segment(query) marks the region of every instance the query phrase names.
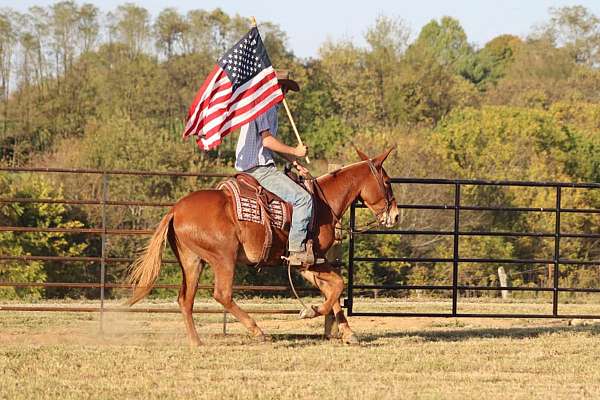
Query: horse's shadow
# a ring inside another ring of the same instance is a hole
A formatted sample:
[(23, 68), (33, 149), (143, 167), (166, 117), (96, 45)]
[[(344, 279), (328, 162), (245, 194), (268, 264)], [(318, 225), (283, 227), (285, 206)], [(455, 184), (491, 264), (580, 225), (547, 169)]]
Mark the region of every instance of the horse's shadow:
[[(521, 327), (477, 328), (453, 328), (434, 330), (409, 330), (389, 331), (378, 333), (358, 333), (360, 341), (363, 345), (378, 345), (378, 341), (389, 339), (412, 339), (417, 338), (426, 342), (458, 342), (473, 339), (493, 339), (508, 338), (517, 340), (537, 338), (545, 335), (567, 333), (584, 333), (600, 337), (600, 325), (595, 325), (567, 326), (543, 326)], [(287, 347), (303, 347), (317, 344), (324, 339), (323, 334), (295, 334), (291, 333), (279, 334), (275, 333), (270, 335), (273, 343)]]
[(536, 338), (542, 336), (551, 334), (572, 333), (586, 333), (592, 335), (600, 335), (600, 325), (583, 325), (581, 326), (552, 326), (518, 327), (480, 328), (457, 328), (434, 330), (387, 331), (389, 332), (371, 334), (367, 333), (360, 336), (361, 342), (365, 344), (374, 343), (382, 339), (401, 339), (418, 338), (428, 342), (459, 342), (474, 339), (497, 339), (506, 338), (518, 340)]
[(313, 345), (318, 344), (322, 341), (325, 340), (323, 334), (313, 334), (275, 333), (270, 333), (269, 336), (272, 343), (278, 346), (287, 347), (304, 347)]

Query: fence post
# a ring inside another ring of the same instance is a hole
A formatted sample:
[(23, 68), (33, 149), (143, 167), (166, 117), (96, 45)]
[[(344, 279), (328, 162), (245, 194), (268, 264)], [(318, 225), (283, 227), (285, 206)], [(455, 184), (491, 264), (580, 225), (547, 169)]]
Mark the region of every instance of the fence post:
[(104, 172), (102, 175), (101, 212), (102, 225), (101, 244), (101, 259), (100, 282), (100, 332), (103, 333), (104, 306), (105, 294), (106, 261), (107, 241), (107, 232), (106, 209), (106, 205), (108, 198), (108, 175)]
[(560, 225), (561, 211), (561, 187), (556, 185), (556, 200), (555, 223), (555, 245), (553, 261), (554, 266), (553, 277), (553, 316), (556, 317), (558, 316), (558, 298), (559, 276), (560, 254), (560, 233), (561, 229)]
[[(503, 266), (499, 267), (498, 268), (498, 275), (501, 287), (508, 287), (508, 282), (507, 275), (505, 270)], [(509, 290), (503, 289), (501, 291), (501, 295), (503, 300), (507, 300), (510, 296), (510, 294)]]
[(458, 290), (458, 279), (459, 257), (459, 247), (460, 207), (460, 183), (456, 182), (455, 185), (455, 196), (454, 207), (455, 211), (454, 216), (454, 227), (453, 236), (454, 240), (453, 245), (453, 262), (452, 285), (452, 316), (456, 316), (457, 312)]
[[(335, 226), (334, 231), (334, 243), (327, 253), (326, 257), (329, 260), (335, 260), (334, 262), (341, 270), (341, 261), (343, 256), (342, 245), (343, 236), (341, 222), (338, 221)], [(324, 338), (334, 338), (339, 336), (339, 327), (333, 310), (328, 314), (324, 316)], [(328, 172), (331, 172), (341, 168), (341, 165), (337, 164), (328, 164)]]

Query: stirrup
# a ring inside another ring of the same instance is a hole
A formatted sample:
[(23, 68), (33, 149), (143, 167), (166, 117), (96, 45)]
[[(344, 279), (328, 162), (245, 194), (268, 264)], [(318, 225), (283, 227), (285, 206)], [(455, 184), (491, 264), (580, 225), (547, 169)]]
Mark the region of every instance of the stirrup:
[(314, 254), (311, 253), (309, 249), (305, 249), (307, 250), (296, 252), (290, 252), (288, 255), (288, 261), (292, 266), (313, 265), (315, 260)]
[[(291, 266), (299, 267), (303, 267), (305, 268), (309, 267), (313, 265), (317, 265), (324, 264), (328, 262), (326, 258), (315, 258), (314, 263), (310, 264), (301, 263), (300, 265), (294, 264)], [(285, 261), (288, 265), (290, 261), (289, 257), (283, 256), (281, 256), (281, 259)]]

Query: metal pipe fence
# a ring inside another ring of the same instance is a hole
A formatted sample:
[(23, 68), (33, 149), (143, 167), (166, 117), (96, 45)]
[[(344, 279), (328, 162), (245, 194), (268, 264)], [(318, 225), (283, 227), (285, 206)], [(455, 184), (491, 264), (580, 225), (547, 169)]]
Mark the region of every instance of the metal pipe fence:
[[(347, 297), (343, 303), (350, 316), (445, 317), (520, 318), (577, 318), (600, 319), (600, 315), (581, 315), (563, 314), (559, 312), (559, 293), (600, 293), (600, 288), (573, 288), (560, 286), (560, 267), (565, 265), (600, 266), (600, 260), (578, 260), (566, 259), (561, 256), (561, 239), (567, 238), (588, 239), (600, 238), (598, 233), (562, 232), (561, 227), (561, 217), (565, 214), (599, 214), (600, 209), (592, 208), (566, 208), (562, 206), (563, 193), (565, 189), (578, 189), (595, 190), (600, 189), (600, 184), (590, 183), (532, 182), (507, 181), (392, 178), (392, 184), (415, 185), (432, 185), (452, 188), (453, 204), (399, 204), (398, 209), (419, 210), (442, 210), (453, 211), (453, 229), (449, 230), (392, 229), (388, 230), (380, 229), (361, 231), (356, 229), (356, 210), (365, 206), (357, 202), (351, 206), (349, 224), (350, 235), (349, 240), (348, 280)], [(451, 308), (449, 313), (415, 312), (374, 312), (356, 311), (354, 302), (355, 292), (361, 290), (428, 290), (447, 291), (451, 293)], [(550, 292), (552, 296), (552, 312), (544, 314), (462, 313), (458, 311), (459, 297), (460, 291), (502, 291), (500, 290), (542, 292)], [(380, 262), (395, 263), (399, 262), (412, 263), (447, 263), (452, 265), (451, 285), (361, 284), (356, 282), (356, 262), (371, 263)], [(358, 237), (370, 235), (429, 235), (452, 237), (452, 257), (365, 257), (356, 255), (356, 241)], [(490, 264), (546, 264), (552, 266), (552, 287), (529, 287), (465, 285), (459, 283), (459, 274), (460, 266), (465, 263)], [(515, 259), (480, 257), (462, 257), (460, 249), (460, 239), (466, 237), (486, 237), (532, 237), (553, 239), (553, 254), (551, 258), (530, 259)], [(461, 229), (461, 216), (464, 211), (481, 212), (539, 212), (553, 214), (554, 228), (552, 232), (512, 232), (475, 230), (471, 231)], [(462, 205), (463, 187), (483, 187), (485, 186), (533, 188), (544, 188), (554, 191), (554, 207), (519, 207)]]
[[(171, 308), (141, 307), (132, 308), (126, 307), (107, 307), (105, 303), (106, 297), (106, 289), (129, 289), (132, 285), (106, 282), (108, 264), (131, 263), (135, 259), (130, 257), (109, 257), (107, 249), (107, 241), (110, 236), (137, 236), (152, 235), (153, 229), (116, 229), (107, 227), (107, 218), (110, 206), (171, 207), (173, 202), (114, 200), (109, 199), (109, 178), (114, 175), (147, 177), (151, 176), (170, 177), (221, 178), (232, 176), (228, 174), (154, 171), (99, 170), (89, 169), (55, 168), (22, 168), (0, 167), (0, 171), (12, 173), (77, 174), (97, 175), (101, 177), (100, 199), (11, 198), (1, 197), (0, 202), (5, 204), (24, 203), (79, 205), (88, 205), (100, 207), (101, 226), (83, 228), (7, 226), (0, 226), (0, 232), (31, 233), (53, 233), (99, 235), (101, 240), (100, 254), (93, 256), (12, 255), (0, 253), (0, 262), (15, 261), (23, 262), (32, 261), (46, 261), (66, 263), (73, 262), (100, 263), (100, 271), (97, 282), (0, 282), (0, 287), (27, 288), (66, 288), (99, 289), (99, 307), (26, 306), (0, 305), (0, 311), (86, 312), (100, 314), (100, 328), (102, 331), (104, 312), (158, 313), (178, 313), (179, 309)], [(254, 292), (289, 293), (289, 287), (282, 285), (235, 285), (234, 291)], [(299, 309), (284, 309), (272, 308), (247, 310), (251, 313), (262, 314), (296, 314)], [(193, 312), (210, 313), (224, 313), (224, 328), (226, 323), (226, 313), (220, 308), (196, 308)], [(169, 284), (156, 284), (155, 289), (178, 289), (181, 285)], [(176, 259), (164, 259), (163, 264), (178, 264)], [(199, 290), (212, 290), (212, 285), (199, 285)]]
[[(600, 214), (600, 208), (569, 208), (562, 205), (563, 190), (568, 189), (600, 189), (600, 184), (585, 183), (530, 182), (508, 181), (463, 180), (394, 178), (392, 184), (441, 186), (452, 188), (453, 204), (398, 204), (399, 209), (420, 211), (433, 210), (453, 212), (453, 229), (374, 229), (363, 231), (356, 231), (356, 210), (365, 206), (358, 203), (351, 205), (349, 222), (347, 299), (343, 302), (350, 316), (466, 317), (482, 317), (505, 318), (513, 317), (540, 318), (591, 318), (600, 319), (600, 315), (572, 315), (559, 313), (559, 293), (600, 293), (600, 288), (572, 288), (559, 286), (560, 265), (600, 266), (600, 260), (574, 260), (561, 258), (561, 239), (600, 239), (600, 233), (562, 232), (561, 227), (561, 216), (565, 214)], [(136, 312), (163, 313), (180, 312), (176, 309), (144, 307), (133, 308), (105, 306), (106, 289), (127, 289), (131, 285), (106, 282), (107, 269), (112, 264), (133, 262), (133, 257), (109, 257), (107, 250), (108, 236), (140, 236), (153, 234), (153, 229), (116, 229), (107, 227), (108, 208), (116, 206), (171, 207), (173, 202), (113, 200), (109, 198), (109, 177), (113, 175), (214, 178), (224, 178), (227, 174), (151, 171), (100, 170), (56, 168), (16, 168), (0, 167), (0, 171), (15, 173), (88, 174), (101, 176), (100, 199), (0, 198), (0, 203), (31, 203), (99, 206), (101, 214), (101, 226), (80, 228), (7, 226), (0, 226), (0, 232), (85, 234), (101, 236), (100, 255), (88, 256), (53, 256), (0, 254), (0, 262), (17, 261), (87, 262), (100, 264), (99, 282), (0, 282), (0, 287), (29, 288), (75, 288), (100, 289), (99, 307), (20, 306), (0, 305), (0, 311), (53, 311), (94, 312), (99, 313), (101, 326), (105, 312)], [(443, 290), (451, 293), (451, 309), (449, 313), (371, 312), (356, 311), (354, 307), (355, 292), (364, 290)], [(502, 290), (552, 293), (552, 312), (548, 314), (518, 314), (462, 313), (458, 311), (460, 291), (498, 291)], [(451, 263), (451, 284), (441, 285), (362, 284), (357, 282), (355, 265), (359, 262), (368, 263), (376, 262), (435, 263)], [(525, 264), (546, 264), (553, 266), (552, 287), (472, 286), (460, 284), (459, 273), (461, 265), (466, 263), (527, 265)], [(371, 235), (431, 235), (452, 237), (452, 257), (411, 257), (398, 255), (391, 257), (365, 257), (356, 255), (356, 238)], [(528, 237), (554, 240), (552, 257), (527, 259), (511, 259), (461, 256), (460, 239), (466, 237)], [(461, 229), (461, 215), (465, 212), (537, 212), (554, 215), (554, 230), (546, 232), (518, 232), (471, 230)], [(554, 191), (554, 205), (550, 207), (518, 207), (475, 205), (463, 205), (461, 188), (478, 186), (545, 188)], [(237, 291), (289, 293), (289, 287), (281, 285), (238, 285), (233, 288)], [(298, 309), (256, 309), (249, 312), (288, 314), (297, 313)], [(196, 313), (223, 313), (221, 309), (195, 309)], [(179, 285), (157, 284), (156, 289), (178, 289)], [(164, 264), (177, 264), (175, 259), (164, 259)], [(200, 285), (199, 289), (211, 290), (212, 285)]]

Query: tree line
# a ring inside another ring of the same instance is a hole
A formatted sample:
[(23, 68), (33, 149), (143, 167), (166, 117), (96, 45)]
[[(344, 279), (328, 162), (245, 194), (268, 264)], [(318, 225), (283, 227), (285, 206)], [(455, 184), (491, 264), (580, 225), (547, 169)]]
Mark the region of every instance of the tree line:
[[(289, 96), (290, 107), (303, 136), (310, 147), (314, 173), (325, 172), (328, 164), (355, 161), (352, 144), (373, 155), (392, 143), (398, 147), (386, 165), (391, 176), (578, 181), (600, 181), (600, 18), (581, 5), (550, 9), (547, 21), (533, 28), (526, 38), (504, 33), (479, 47), (470, 43), (459, 21), (451, 17), (433, 20), (414, 33), (400, 17), (379, 16), (365, 33), (366, 45), (361, 47), (351, 40), (325, 41), (314, 58), (295, 57), (282, 28), (268, 21), (258, 25), (274, 66), (291, 70), (303, 90)], [(203, 154), (180, 139), (187, 107), (217, 58), (249, 29), (249, 19), (217, 9), (182, 12), (167, 7), (154, 18), (142, 7), (127, 2), (106, 13), (94, 5), (63, 1), (47, 7), (33, 7), (26, 13), (0, 9), (0, 157), (3, 165), (216, 172), (232, 171), (237, 134), (231, 134), (217, 150)], [(2, 174), (3, 193), (17, 193), (21, 197), (87, 198), (100, 195), (101, 181), (83, 176), (44, 177)], [(99, 226), (99, 211), (90, 206), (2, 205), (2, 225), (57, 226)], [(16, 254), (97, 255), (99, 240), (79, 235), (0, 233), (5, 251)], [(111, 199), (172, 201), (191, 190), (216, 184), (214, 180), (150, 178), (140, 179), (122, 177), (110, 180)], [(552, 248), (552, 240), (527, 237), (466, 238), (460, 245), (463, 257), (549, 258)], [(365, 283), (448, 283), (451, 270), (449, 264), (358, 264), (359, 279)], [(366, 238), (358, 243), (360, 255), (446, 256), (452, 247), (444, 236), (417, 236)], [(66, 268), (48, 262), (0, 264), (0, 280), (96, 280), (96, 267), (76, 263)], [(462, 230), (551, 231), (553, 220), (540, 214), (486, 212), (462, 217)], [(463, 196), (465, 204), (552, 207), (552, 194), (540, 189), (467, 189)], [(114, 207), (109, 217), (110, 227), (152, 228), (164, 210), (133, 207)], [(399, 202), (452, 203), (451, 195), (439, 188), (399, 186), (394, 189)], [(401, 224), (404, 229), (448, 228), (452, 222), (449, 213), (404, 211)], [(545, 265), (506, 266), (514, 285), (546, 286), (552, 271)], [(562, 267), (561, 282), (565, 285), (588, 287), (600, 284), (598, 268)], [(460, 282), (479, 285), (497, 285), (496, 265), (466, 265), (461, 270)], [(566, 243), (563, 258), (598, 259), (600, 248), (595, 240), (573, 240)], [(564, 215), (563, 231), (600, 233), (595, 215)], [(564, 207), (599, 208), (599, 195), (592, 191), (572, 191), (564, 195)], [(108, 243), (111, 256), (129, 255), (143, 245), (139, 239), (115, 238)], [(252, 283), (273, 281), (280, 272), (240, 270), (238, 281)], [(77, 294), (81, 292), (3, 291), (7, 296)], [(295, 142), (288, 122), (282, 115), (280, 133), (290, 143)], [(110, 281), (121, 281), (124, 265), (109, 268)], [(166, 269), (165, 280), (178, 281), (178, 270)]]

